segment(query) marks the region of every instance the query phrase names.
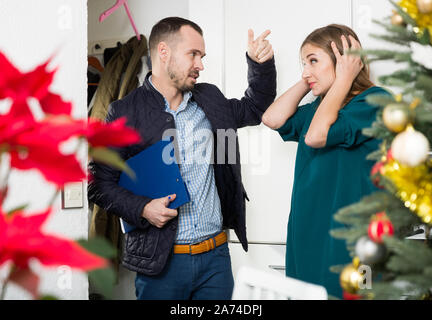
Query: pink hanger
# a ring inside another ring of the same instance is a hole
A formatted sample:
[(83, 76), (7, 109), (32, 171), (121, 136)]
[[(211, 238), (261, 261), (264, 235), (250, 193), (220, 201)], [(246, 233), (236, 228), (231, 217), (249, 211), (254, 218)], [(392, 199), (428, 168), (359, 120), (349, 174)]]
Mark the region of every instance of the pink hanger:
[(117, 10), (119, 6), (124, 5), (126, 11), (132, 26), (136, 34), (138, 40), (140, 40), (140, 35), (137, 29), (129, 9), (128, 5), (127, 0), (117, 0), (115, 4), (109, 9), (105, 11), (101, 14), (99, 18), (99, 22), (101, 22), (107, 18), (109, 16), (115, 11)]

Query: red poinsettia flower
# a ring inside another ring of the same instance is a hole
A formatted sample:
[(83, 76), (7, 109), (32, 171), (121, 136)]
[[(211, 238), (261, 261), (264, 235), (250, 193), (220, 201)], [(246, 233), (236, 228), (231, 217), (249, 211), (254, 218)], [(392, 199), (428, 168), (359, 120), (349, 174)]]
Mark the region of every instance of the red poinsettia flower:
[(89, 252), (79, 245), (74, 241), (51, 235), (45, 233), (41, 228), (51, 213), (51, 208), (41, 213), (30, 215), (25, 215), (23, 211), (18, 211), (8, 218), (0, 209), (0, 266), (6, 262), (12, 261), (14, 265), (21, 269), (28, 269), (30, 260), (35, 258), (42, 264), (46, 266), (57, 266), (66, 265), (84, 271), (107, 267), (108, 263), (107, 260)]
[(140, 142), (141, 138), (139, 134), (134, 130), (126, 126), (126, 118), (122, 117), (110, 123), (105, 123), (94, 119), (90, 119), (88, 125), (87, 132), (86, 136), (89, 144), (93, 147), (114, 146), (122, 146), (130, 144), (134, 144)]
[(30, 129), (17, 135), (13, 140), (13, 145), (28, 146), (28, 145), (35, 146), (42, 146), (50, 145), (53, 147), (58, 147), (61, 143), (66, 141), (73, 137), (84, 136), (86, 132), (86, 120), (80, 119), (74, 119), (68, 116), (50, 116), (41, 121), (34, 123)]
[(27, 104), (27, 98), (32, 97), (39, 100), (42, 110), (48, 114), (65, 114), (70, 115), (72, 108), (72, 103), (64, 102), (60, 96), (50, 92), (49, 87), (52, 82), (56, 70), (50, 72), (46, 70), (50, 60), (38, 66), (32, 71), (25, 73), (20, 72), (7, 58), (4, 54), (0, 52), (0, 70), (3, 70), (0, 74), (0, 99), (11, 98), (15, 103), (10, 112), (16, 115), (24, 116), (29, 118), (33, 118), (31, 111)]
[[(133, 130), (125, 126), (126, 119), (120, 119), (108, 124), (94, 120), (89, 121), (72, 119), (70, 115), (72, 108), (72, 103), (63, 101), (62, 97), (49, 91), (49, 87), (52, 82), (55, 72), (46, 70), (50, 60), (38, 66), (30, 72), (22, 73), (0, 51), (0, 99), (11, 98), (13, 102), (9, 112), (4, 115), (0, 115), (0, 150), (9, 152), (11, 156), (11, 166), (16, 169), (25, 170), (36, 169), (40, 171), (47, 180), (61, 187), (67, 182), (78, 181), (85, 178), (85, 174), (74, 155), (65, 155), (60, 152), (60, 144), (72, 137), (85, 137), (88, 141), (89, 145), (93, 147), (120, 146), (140, 142), (140, 136)], [(36, 121), (28, 104), (28, 97), (37, 98), (46, 117), (41, 121)]]
[(126, 118), (122, 118), (109, 124), (96, 120), (87, 121), (82, 119), (74, 119), (68, 116), (50, 116), (41, 121), (37, 122), (25, 117), (16, 118), (11, 114), (0, 116), (0, 147), (5, 149), (11, 154), (11, 166), (16, 169), (23, 170), (38, 169), (46, 180), (54, 183), (60, 187), (68, 182), (79, 181), (85, 178), (85, 173), (74, 155), (65, 155), (60, 152), (60, 144), (73, 137), (85, 137), (91, 147), (120, 146), (140, 142), (140, 135), (132, 129), (125, 126)]
[(24, 118), (15, 118), (10, 114), (5, 115), (0, 115), (0, 147), (7, 149), (16, 143), (14, 143), (17, 136), (29, 130), (31, 130), (34, 126), (34, 122), (28, 119)]
[(7, 137), (4, 139), (0, 138), (0, 143), (10, 154), (11, 166), (16, 169), (23, 170), (27, 170), (36, 169), (40, 171), (47, 181), (52, 182), (61, 187), (68, 182), (79, 181), (85, 178), (85, 173), (80, 164), (74, 155), (66, 155), (60, 152), (60, 144), (73, 136), (86, 134), (85, 120), (75, 120), (68, 117), (58, 117), (49, 117), (40, 122), (33, 122), (32, 120), (20, 118), (21, 120), (13, 121), (8, 125), (2, 125), (2, 119), (0, 116), (0, 136)]
[(79, 181), (83, 180), (85, 177), (85, 173), (74, 155), (65, 155), (61, 153), (55, 148), (38, 146), (37, 147), (27, 146), (29, 148), (25, 151), (10, 151), (11, 159), (11, 166), (16, 169), (23, 170), (28, 170), (35, 169), (39, 170), (46, 180), (55, 184), (59, 187), (62, 187), (65, 183)]
[(72, 110), (72, 103), (70, 102), (65, 102), (62, 98), (62, 97), (56, 94), (49, 92), (44, 96), (44, 97), (39, 100), (42, 110), (46, 113), (54, 115), (59, 115), (63, 114), (70, 115)]

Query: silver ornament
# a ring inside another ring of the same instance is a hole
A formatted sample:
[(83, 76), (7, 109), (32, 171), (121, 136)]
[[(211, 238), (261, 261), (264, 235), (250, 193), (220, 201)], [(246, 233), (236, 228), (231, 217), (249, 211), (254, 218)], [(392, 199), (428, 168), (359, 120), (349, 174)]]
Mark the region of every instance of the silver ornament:
[(373, 241), (367, 236), (362, 236), (357, 242), (355, 248), (356, 256), (358, 256), (362, 264), (370, 265), (375, 264), (383, 260), (386, 254), (386, 248), (384, 245), (377, 243)]

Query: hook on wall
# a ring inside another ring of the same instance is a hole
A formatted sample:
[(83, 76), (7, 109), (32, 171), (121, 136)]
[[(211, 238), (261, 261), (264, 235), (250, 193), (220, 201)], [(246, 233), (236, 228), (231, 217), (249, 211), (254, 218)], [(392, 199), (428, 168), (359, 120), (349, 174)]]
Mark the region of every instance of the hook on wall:
[(104, 20), (120, 7), (122, 5), (123, 5), (125, 9), (131, 24), (133, 28), (138, 40), (141, 40), (140, 34), (137, 29), (134, 21), (129, 8), (127, 0), (117, 0), (115, 4), (110, 8), (102, 13), (99, 18), (99, 22), (101, 22)]

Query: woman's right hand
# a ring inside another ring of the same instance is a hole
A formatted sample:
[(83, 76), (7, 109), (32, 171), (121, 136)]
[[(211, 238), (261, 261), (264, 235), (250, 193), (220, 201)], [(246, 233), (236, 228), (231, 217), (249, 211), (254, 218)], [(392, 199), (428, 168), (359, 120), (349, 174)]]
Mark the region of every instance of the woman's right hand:
[(344, 54), (341, 55), (335, 43), (331, 41), (331, 46), (336, 58), (336, 71), (335, 69), (336, 76), (336, 80), (344, 82), (352, 83), (358, 75), (364, 66), (364, 65), (360, 57), (356, 55), (345, 53), (350, 49), (354, 50), (361, 49), (360, 43), (356, 39), (350, 35), (349, 37), (351, 42), (351, 49), (349, 46), (346, 37), (342, 35), (341, 38), (343, 46)]

